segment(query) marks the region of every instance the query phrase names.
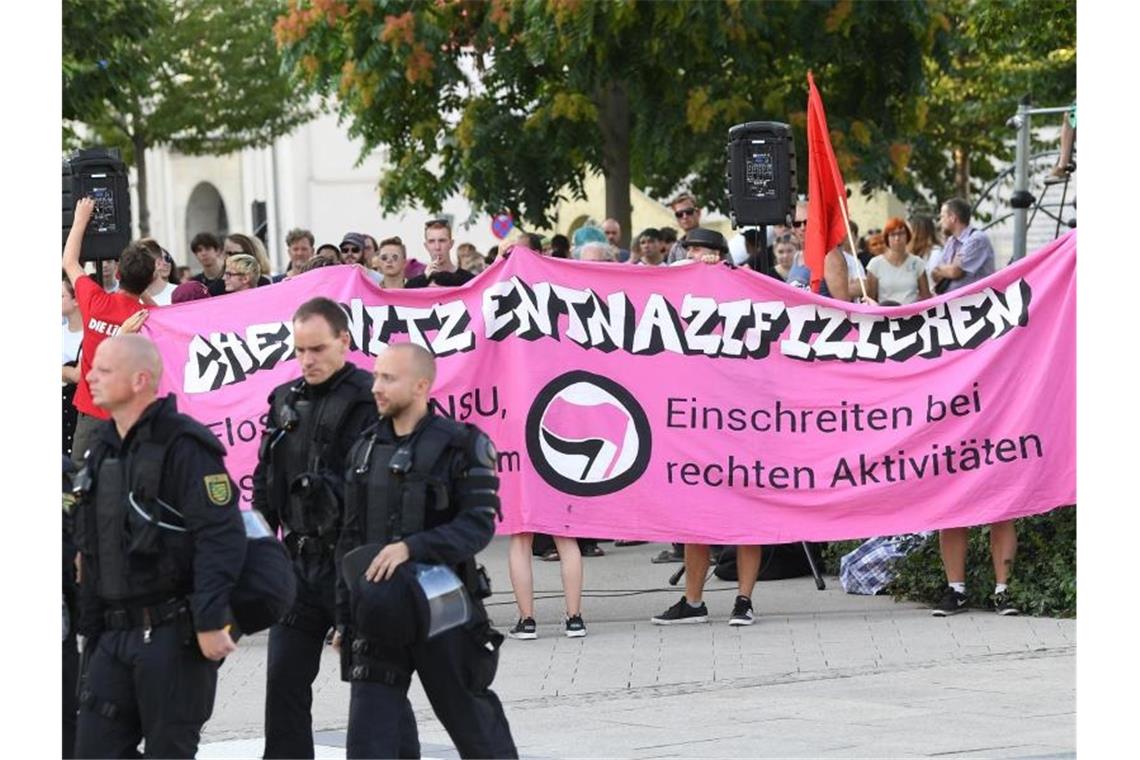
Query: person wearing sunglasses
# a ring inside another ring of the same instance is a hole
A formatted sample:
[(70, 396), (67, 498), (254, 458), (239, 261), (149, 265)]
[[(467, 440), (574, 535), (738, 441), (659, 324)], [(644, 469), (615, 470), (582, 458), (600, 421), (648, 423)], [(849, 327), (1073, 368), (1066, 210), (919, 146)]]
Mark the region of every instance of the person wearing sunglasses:
[(379, 287), (388, 288), (405, 288), (407, 281), (405, 270), (407, 262), (406, 247), (398, 236), (382, 240), (379, 244), (379, 251), (375, 258), (378, 270), (383, 278)]
[(700, 227), (701, 211), (694, 197), (689, 192), (682, 192), (673, 199), (668, 204), (674, 215), (682, 232), (679, 240), (672, 246), (666, 259), (669, 264), (688, 259), (688, 253), (683, 245), (684, 237), (691, 231)]
[(363, 234), (353, 232), (345, 233), (339, 248), (340, 252), (340, 260), (342, 264), (364, 264), (364, 254), (366, 242)]
[(151, 285), (147, 288), (146, 293), (156, 305), (164, 306), (170, 304), (172, 295), (179, 282), (174, 270), (174, 263), (169, 253), (152, 238), (142, 238), (139, 242), (151, 252), (155, 259), (155, 270)]

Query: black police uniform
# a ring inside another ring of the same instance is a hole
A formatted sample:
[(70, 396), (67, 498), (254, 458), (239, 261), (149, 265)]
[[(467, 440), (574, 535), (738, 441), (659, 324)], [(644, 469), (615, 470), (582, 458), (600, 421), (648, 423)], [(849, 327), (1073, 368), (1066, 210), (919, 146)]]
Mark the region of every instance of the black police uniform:
[(342, 574), (337, 577), (337, 622), (345, 637), (342, 647), (343, 679), (352, 681), (346, 756), (351, 757), (419, 757), (418, 742), (402, 717), (411, 710), (406, 694), (415, 670), (435, 711), (462, 757), (518, 757), (500, 700), (489, 688), (496, 671), (502, 636), (491, 627), (480, 599), (490, 592), (473, 557), (491, 541), (499, 506), (494, 448), (488, 437), (474, 427), (429, 412), (407, 437), (397, 437), (389, 419), (382, 419), (354, 445), (346, 474), (345, 524), (337, 548), (338, 563), (349, 551), (365, 543), (386, 544), (402, 540), (409, 548), (410, 560), (451, 566), (468, 587), (473, 604), (471, 619), (466, 625), (402, 647), (368, 638), (353, 628), (349, 590)]
[(74, 758), (76, 721), (78, 708), (77, 695), (79, 660), (76, 631), (78, 620), (78, 589), (74, 562), (77, 552), (74, 537), (74, 497), (72, 493), (72, 476), (76, 466), (65, 452), (62, 458), (63, 483), (62, 558), (62, 680), (62, 758)]
[(194, 757), (202, 727), (213, 710), (218, 664), (202, 656), (194, 632), (220, 630), (230, 622), (229, 596), (243, 565), (246, 543), (237, 490), (223, 466), (224, 449), (210, 430), (177, 411), (174, 397), (168, 396), (152, 402), (122, 440), (112, 421), (98, 427), (80, 482), (88, 479), (76, 519), (76, 539), (82, 558), (80, 633), (86, 637), (76, 745), (77, 757), (136, 757), (141, 738), (148, 757)]
[(334, 625), (335, 589), (334, 550), (342, 519), (344, 459), (356, 436), (376, 419), (371, 374), (348, 363), (320, 385), (308, 385), (303, 379), (281, 384), (270, 394), (268, 422), (253, 479), (253, 504), (275, 530), (282, 526), (296, 576), (297, 590), (295, 605), (281, 623), (269, 629), (264, 757), (269, 758), (313, 758), (314, 748), (311, 720), (312, 684), (318, 674), (325, 637)]

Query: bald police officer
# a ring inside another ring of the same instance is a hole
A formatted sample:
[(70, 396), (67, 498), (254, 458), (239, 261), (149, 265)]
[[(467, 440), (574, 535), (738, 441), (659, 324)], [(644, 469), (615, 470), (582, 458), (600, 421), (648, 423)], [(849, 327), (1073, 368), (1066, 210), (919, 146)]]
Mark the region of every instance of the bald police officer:
[(367, 630), (353, 617), (353, 603), (343, 574), (338, 576), (336, 644), (349, 664), (342, 677), (352, 682), (346, 751), (349, 758), (420, 756), (414, 730), (400, 718), (410, 710), (407, 693), (413, 671), (417, 672), (436, 714), (463, 757), (518, 757), (501, 703), (489, 687), (495, 675), (502, 636), (490, 626), (480, 599), (490, 591), (473, 559), (491, 540), (499, 507), (495, 451), (489, 439), (478, 428), (437, 415), (429, 407), (429, 396), (436, 372), (434, 356), (414, 343), (388, 347), (376, 359), (372, 391), (381, 419), (354, 444), (346, 474), (345, 522), (337, 549), (338, 561), (364, 543), (382, 545), (365, 571), (363, 584), (390, 582), (395, 574), (408, 575), (402, 565), (410, 561), (450, 566), (465, 583), (472, 599), (470, 621), (427, 640), (423, 635), (401, 640), (408, 618), (416, 614), (413, 604), (380, 619), (393, 621), (389, 626)]
[(76, 534), (82, 565), (80, 633), (85, 636), (85, 668), (80, 692), (76, 747), (77, 757), (136, 757), (140, 739), (145, 741), (145, 756), (189, 758), (196, 754), (202, 726), (212, 713), (219, 661), (236, 649), (228, 631), (230, 594), (242, 570), (246, 540), (234, 485), (223, 464), (224, 449), (210, 430), (178, 411), (173, 396), (156, 398), (163, 365), (154, 346), (144, 336), (124, 335), (104, 340), (97, 349), (87, 379), (94, 403), (112, 415), (98, 427), (78, 481), (83, 494), (77, 508)]

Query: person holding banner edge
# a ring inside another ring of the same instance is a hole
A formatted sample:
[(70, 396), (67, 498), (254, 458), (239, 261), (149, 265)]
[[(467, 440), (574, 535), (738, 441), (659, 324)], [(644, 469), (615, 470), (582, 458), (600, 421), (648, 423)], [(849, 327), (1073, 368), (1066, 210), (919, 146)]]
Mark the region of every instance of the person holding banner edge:
[(303, 303), (292, 316), (293, 344), (302, 376), (278, 385), (269, 395), (269, 411), (253, 478), (253, 508), (261, 512), (274, 530), (282, 528), (296, 577), (297, 593), (294, 606), (281, 623), (270, 628), (267, 661), (264, 758), (312, 758), (315, 751), (311, 724), (312, 684), (319, 671), (322, 648), (334, 624), (335, 590), (334, 549), (341, 525), (345, 457), (357, 435), (375, 420), (368, 373), (346, 361), (350, 341), (347, 316), (339, 304), (320, 296)]
[[(710, 546), (702, 544), (684, 544), (685, 593), (680, 600), (662, 613), (651, 618), (652, 624), (661, 625), (703, 623), (708, 621), (707, 607), (702, 600), (703, 590), (711, 561)], [(751, 596), (761, 567), (762, 549), (761, 545), (742, 545), (737, 547), (738, 592), (728, 623), (732, 626), (750, 625), (755, 621)], [(688, 231), (684, 239), (678, 243), (685, 251), (690, 261), (713, 265), (729, 262), (729, 249), (725, 238), (717, 231), (697, 227)]]

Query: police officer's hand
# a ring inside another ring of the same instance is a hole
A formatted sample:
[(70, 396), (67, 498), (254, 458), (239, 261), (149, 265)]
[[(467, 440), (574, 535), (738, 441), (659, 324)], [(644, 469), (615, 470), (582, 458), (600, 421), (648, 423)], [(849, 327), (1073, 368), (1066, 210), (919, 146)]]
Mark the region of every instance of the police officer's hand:
[(235, 651), (237, 647), (230, 636), (228, 629), (223, 628), (218, 630), (197, 632), (197, 642), (202, 653), (207, 659), (218, 661)]
[(376, 556), (370, 564), (365, 573), (366, 579), (372, 582), (377, 582), (391, 578), (396, 568), (411, 557), (407, 544), (402, 541), (385, 546)]

